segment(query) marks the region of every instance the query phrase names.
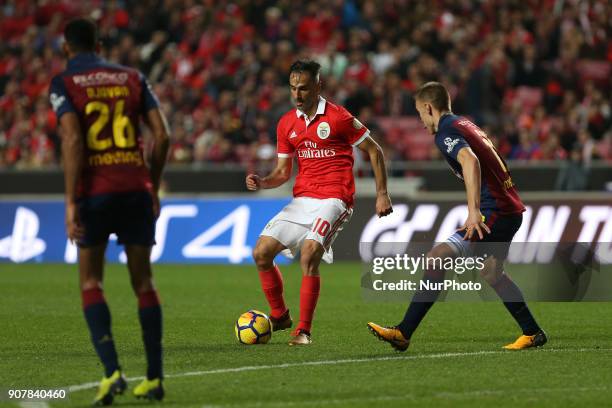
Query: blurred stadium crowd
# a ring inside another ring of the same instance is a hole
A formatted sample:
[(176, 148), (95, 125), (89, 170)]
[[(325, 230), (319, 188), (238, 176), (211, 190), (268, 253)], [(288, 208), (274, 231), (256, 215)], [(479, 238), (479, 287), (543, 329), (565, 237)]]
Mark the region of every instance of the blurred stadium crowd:
[(111, 61), (137, 67), (146, 74), (160, 99), (172, 129), (173, 143), (170, 160), (174, 163), (237, 163), (248, 167), (257, 162), (274, 160), (276, 120), (291, 107), (287, 83), (288, 66), (298, 57), (311, 57), (321, 62), (325, 96), (346, 107), (372, 129), (392, 160), (419, 160), (438, 159), (430, 139), (419, 124), (410, 92), (427, 80), (439, 80), (451, 87), (454, 112), (470, 116), (487, 131), (506, 158), (534, 161), (572, 159), (588, 162), (594, 158), (611, 159), (612, 9), (607, 0), (478, 1), (456, 0), (335, 0), (299, 1), (238, 0), (234, 1), (152, 0), (132, 1), (0, 0), (0, 168), (28, 168), (49, 166), (59, 163), (59, 146), (55, 119), (46, 95), (50, 78), (65, 67), (61, 49), (63, 23), (75, 16), (87, 15), (99, 22), (103, 56)]

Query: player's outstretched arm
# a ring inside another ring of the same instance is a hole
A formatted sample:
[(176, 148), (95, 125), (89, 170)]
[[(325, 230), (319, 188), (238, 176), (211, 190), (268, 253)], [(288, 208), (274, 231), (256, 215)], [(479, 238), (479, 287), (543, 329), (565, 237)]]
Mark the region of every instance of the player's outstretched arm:
[(76, 203), (76, 192), (78, 180), (83, 165), (84, 153), (83, 138), (81, 134), (80, 124), (76, 113), (72, 112), (67, 112), (62, 115), (59, 120), (59, 130), (61, 137), (65, 184), (66, 230), (69, 239), (73, 241), (81, 239), (84, 234), (84, 230), (80, 223)]
[(376, 212), (379, 217), (386, 216), (393, 212), (391, 200), (387, 190), (387, 173), (382, 148), (370, 137), (366, 137), (358, 146), (362, 151), (366, 152), (369, 156), (375, 177), (377, 198), (376, 201)]
[(490, 233), (488, 226), (484, 223), (482, 214), (480, 208), (481, 172), (479, 160), (469, 147), (464, 147), (457, 153), (457, 159), (461, 166), (466, 189), (468, 208), (468, 217), (461, 230), (466, 230), (463, 240), (470, 240), (475, 232), (477, 233), (479, 238), (483, 240), (484, 232)]
[(248, 174), (246, 177), (246, 186), (248, 190), (255, 191), (261, 189), (268, 189), (275, 188), (285, 183), (291, 178), (292, 170), (292, 164), (293, 160), (292, 157), (279, 157), (275, 169), (268, 175), (262, 178), (255, 174)]

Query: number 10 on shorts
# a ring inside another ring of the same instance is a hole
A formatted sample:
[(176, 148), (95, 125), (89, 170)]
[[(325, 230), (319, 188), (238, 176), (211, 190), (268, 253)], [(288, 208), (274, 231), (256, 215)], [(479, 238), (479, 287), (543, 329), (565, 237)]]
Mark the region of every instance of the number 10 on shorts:
[(331, 226), (329, 222), (319, 217), (319, 218), (316, 219), (312, 228), (312, 231), (317, 233), (324, 238), (329, 231)]

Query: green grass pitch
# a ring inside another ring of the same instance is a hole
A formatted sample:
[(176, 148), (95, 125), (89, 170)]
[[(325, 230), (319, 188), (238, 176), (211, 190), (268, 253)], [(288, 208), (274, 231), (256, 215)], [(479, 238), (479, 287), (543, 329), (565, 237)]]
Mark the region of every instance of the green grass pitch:
[[(609, 406), (612, 400), (612, 303), (533, 303), (530, 307), (548, 333), (550, 342), (542, 349), (507, 353), (500, 348), (521, 334), (501, 303), (443, 303), (435, 305), (415, 335), (409, 351), (400, 354), (376, 339), (365, 329), (367, 320), (393, 325), (401, 319), (406, 305), (394, 303), (364, 303), (360, 295), (360, 264), (342, 263), (322, 267), (322, 291), (313, 329), (313, 345), (296, 349), (287, 346), (288, 332), (275, 333), (269, 345), (241, 346), (234, 337), (233, 325), (236, 318), (249, 308), (268, 310), (253, 266), (156, 265), (155, 274), (164, 309), (164, 325), (166, 406), (246, 407), (381, 406), (511, 406)], [(0, 369), (0, 404), (7, 402), (6, 389), (34, 389), (66, 388), (99, 381), (103, 373), (90, 343), (81, 310), (76, 267), (64, 265), (1, 265), (0, 270)], [(135, 300), (130, 289), (127, 271), (120, 265), (107, 265), (105, 292), (112, 312), (114, 335), (124, 372), (130, 379), (128, 393), (114, 401), (119, 406), (147, 406), (130, 395), (136, 377), (144, 375), (145, 365)], [(286, 297), (295, 321), (298, 316), (300, 274), (297, 265), (283, 266)], [(90, 384), (70, 393), (68, 401), (47, 403), (52, 406), (85, 406), (91, 402), (95, 390)]]

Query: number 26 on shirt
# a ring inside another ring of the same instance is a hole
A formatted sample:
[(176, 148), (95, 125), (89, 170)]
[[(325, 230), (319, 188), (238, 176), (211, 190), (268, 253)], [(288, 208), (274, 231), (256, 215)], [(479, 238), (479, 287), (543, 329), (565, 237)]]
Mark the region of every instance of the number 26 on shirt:
[(115, 103), (112, 115), (112, 132), (113, 136), (112, 140), (108, 138), (99, 139), (99, 135), (108, 123), (111, 115), (111, 109), (108, 103), (97, 101), (91, 101), (85, 107), (85, 113), (88, 115), (98, 113), (98, 117), (90, 127), (87, 132), (87, 145), (92, 150), (100, 151), (108, 149), (114, 145), (119, 148), (130, 148), (136, 146), (135, 132), (134, 127), (128, 116), (124, 115), (124, 110), (125, 100), (119, 100)]

